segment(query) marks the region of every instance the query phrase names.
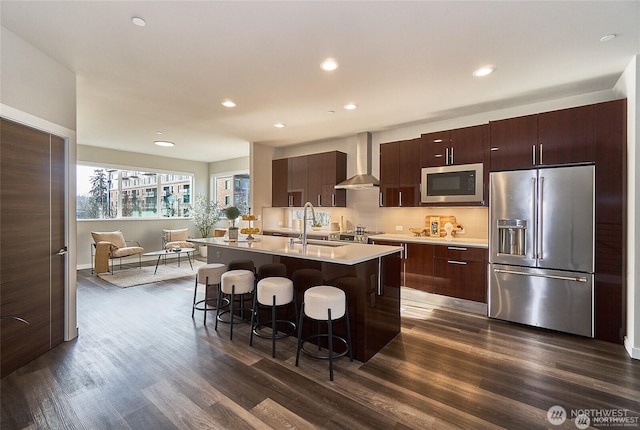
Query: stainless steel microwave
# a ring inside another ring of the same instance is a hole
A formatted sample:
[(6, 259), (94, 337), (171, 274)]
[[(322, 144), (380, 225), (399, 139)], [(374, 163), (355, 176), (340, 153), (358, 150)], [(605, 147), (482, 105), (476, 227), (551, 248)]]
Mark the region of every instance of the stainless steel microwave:
[(421, 175), (421, 203), (478, 203), (483, 201), (483, 163), (477, 163), (475, 164), (456, 165), (422, 168)]

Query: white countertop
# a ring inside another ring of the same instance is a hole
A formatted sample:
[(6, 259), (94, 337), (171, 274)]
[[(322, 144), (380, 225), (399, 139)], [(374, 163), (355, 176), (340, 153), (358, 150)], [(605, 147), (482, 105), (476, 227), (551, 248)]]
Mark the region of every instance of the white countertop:
[(369, 236), (369, 240), (379, 240), (410, 243), (423, 243), (439, 245), (452, 245), (472, 247), (483, 248), (488, 248), (488, 239), (479, 239), (459, 237), (455, 237), (450, 241), (448, 241), (443, 238), (439, 238), (401, 234), (380, 234), (382, 235)]
[[(298, 229), (279, 227), (281, 228), (267, 228), (263, 229), (264, 232), (286, 234), (293, 234), (298, 235), (302, 233), (302, 231)], [(331, 231), (327, 229), (323, 229), (317, 230), (309, 229), (307, 232), (308, 237), (327, 237), (333, 233), (339, 233), (339, 231)]]
[(290, 238), (277, 236), (271, 236), (253, 235), (257, 239), (253, 241), (247, 241), (245, 236), (241, 235), (238, 241), (231, 242), (223, 238), (189, 239), (190, 242), (202, 245), (249, 251), (273, 255), (283, 256), (348, 265), (352, 265), (400, 252), (402, 248), (398, 246), (374, 245), (350, 243), (346, 242), (322, 241), (309, 240), (305, 250), (300, 242), (290, 246)]

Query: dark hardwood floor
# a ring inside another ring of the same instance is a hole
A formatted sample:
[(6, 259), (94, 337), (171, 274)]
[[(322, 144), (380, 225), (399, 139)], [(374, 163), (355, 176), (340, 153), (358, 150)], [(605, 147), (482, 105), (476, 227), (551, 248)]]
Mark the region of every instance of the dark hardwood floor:
[[(586, 409), (592, 416), (624, 411), (630, 428), (640, 428), (640, 362), (630, 359), (620, 345), (519, 326), (440, 308), (412, 309), (411, 314), (420, 318), (403, 317), (402, 333), (366, 364), (339, 358), (334, 382), (328, 382), (328, 363), (302, 355), (299, 369), (295, 367), (295, 341), (292, 337), (278, 342), (276, 359), (272, 359), (269, 340), (254, 339), (254, 348), (248, 346), (249, 326), (237, 325), (233, 341), (229, 341), (227, 324), (213, 330), (213, 315), (205, 328), (201, 313), (190, 316), (194, 279), (188, 278), (122, 289), (111, 285), (83, 270), (78, 272), (78, 306), (79, 338), (60, 345), (1, 381), (1, 429), (291, 429), (469, 429), (502, 428), (512, 429), (577, 428), (572, 415)], [(552, 425), (547, 418), (548, 409), (556, 405), (563, 406), (570, 418), (560, 426)], [(592, 421), (593, 428), (616, 428), (622, 425), (606, 425)]]

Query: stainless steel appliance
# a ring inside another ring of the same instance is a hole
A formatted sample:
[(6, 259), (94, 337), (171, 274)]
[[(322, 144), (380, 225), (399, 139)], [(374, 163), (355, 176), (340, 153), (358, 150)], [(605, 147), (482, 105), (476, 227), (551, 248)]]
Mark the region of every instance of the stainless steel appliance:
[(421, 168), (421, 203), (474, 203), (483, 201), (483, 163), (478, 163), (474, 164), (456, 165)]
[(383, 232), (377, 232), (363, 231), (361, 230), (357, 232), (353, 231), (349, 231), (344, 233), (330, 233), (327, 240), (335, 241), (339, 241), (361, 243), (368, 243), (368, 236), (383, 234)]
[(490, 317), (586, 336), (594, 337), (593, 303), (595, 198), (594, 193), (595, 166), (591, 165), (571, 165), (527, 170), (496, 172), (490, 174), (489, 280), (488, 313)]

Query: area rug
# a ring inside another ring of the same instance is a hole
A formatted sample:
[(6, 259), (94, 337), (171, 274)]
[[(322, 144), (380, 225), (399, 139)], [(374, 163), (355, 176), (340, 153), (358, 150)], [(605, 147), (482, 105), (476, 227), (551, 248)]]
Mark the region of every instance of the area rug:
[(205, 263), (197, 260), (193, 261), (193, 268), (192, 270), (187, 260), (183, 258), (179, 268), (176, 261), (167, 261), (166, 266), (162, 261), (158, 266), (156, 274), (154, 276), (155, 265), (151, 266), (144, 266), (141, 268), (136, 268), (120, 270), (116, 270), (114, 274), (107, 273), (99, 274), (100, 278), (116, 286), (123, 288), (169, 280), (184, 277), (195, 276), (199, 267)]

